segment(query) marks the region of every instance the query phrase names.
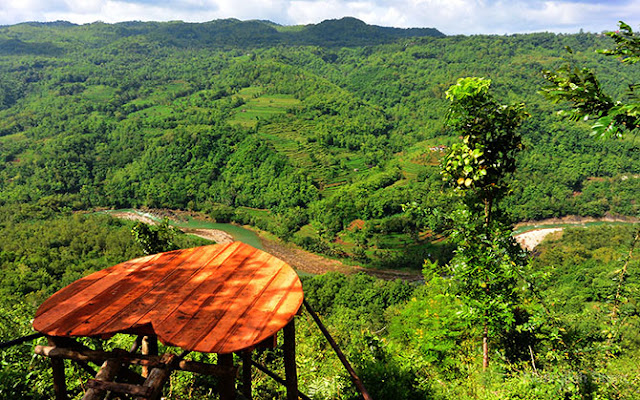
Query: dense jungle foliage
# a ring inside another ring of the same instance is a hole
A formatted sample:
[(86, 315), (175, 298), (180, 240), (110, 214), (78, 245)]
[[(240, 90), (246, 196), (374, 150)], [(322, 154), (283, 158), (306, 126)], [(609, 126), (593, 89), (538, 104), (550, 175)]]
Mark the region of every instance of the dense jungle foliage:
[[(398, 257), (390, 248), (407, 246), (417, 268), (425, 254), (438, 252), (419, 243), (420, 224), (401, 213), (401, 204), (415, 201), (426, 207), (449, 202), (441, 193), (440, 158), (457, 137), (444, 126), (447, 103), (443, 92), (462, 75), (490, 78), (499, 98), (526, 103), (532, 116), (522, 131), (525, 150), (520, 157), (512, 193), (501, 205), (514, 221), (571, 215), (600, 216), (607, 214), (636, 215), (640, 164), (637, 144), (632, 138), (619, 141), (588, 141), (588, 129), (555, 116), (553, 106), (537, 93), (544, 82), (541, 70), (556, 68), (565, 56), (564, 46), (572, 46), (574, 61), (595, 68), (609, 92), (620, 96), (638, 77), (637, 68), (622, 68), (619, 62), (594, 54), (595, 49), (609, 46), (608, 38), (593, 34), (557, 35), (546, 33), (504, 36), (411, 37), (385, 43), (399, 35), (434, 33), (370, 27), (350, 18), (302, 27), (279, 27), (264, 22), (216, 21), (205, 24), (164, 23), (24, 24), (0, 27), (0, 202), (7, 204), (45, 200), (74, 210), (98, 207), (138, 207), (192, 209), (209, 212), (214, 218), (250, 222), (314, 250), (350, 255), (373, 265), (394, 266)], [(249, 40), (237, 33), (259, 29), (292, 39)], [(344, 43), (316, 43), (306, 37), (319, 30), (316, 40), (331, 31), (333, 36), (353, 39)], [(364, 230), (351, 229), (353, 220), (367, 220)], [(361, 45), (358, 36), (381, 44)], [(335, 237), (345, 245), (332, 250)]]
[[(218, 221), (253, 225), (306, 248), (374, 267), (424, 269), (424, 284), (385, 281), (362, 275), (329, 274), (303, 278), (306, 297), (321, 314), (375, 399), (634, 399), (640, 390), (639, 373), (637, 226), (573, 228), (539, 246), (527, 266), (528, 276), (510, 277), (509, 286), (519, 297), (508, 323), (490, 328), (491, 363), (485, 372), (481, 369), (483, 326), (470, 322), (467, 306), (450, 293), (452, 281), (443, 268), (453, 256), (453, 244), (445, 239), (452, 225), (446, 217), (460, 205), (456, 195), (442, 184), (441, 158), (460, 138), (448, 126), (446, 90), (462, 76), (490, 78), (495, 96), (506, 103), (525, 103), (530, 117), (520, 129), (524, 149), (519, 152), (509, 192), (494, 207), (508, 222), (566, 216), (638, 215), (640, 155), (637, 136), (599, 141), (589, 137), (589, 127), (557, 117), (557, 108), (537, 93), (545, 83), (541, 71), (558, 68), (566, 57), (597, 72), (608, 93), (621, 97), (630, 84), (640, 82), (639, 70), (593, 52), (611, 45), (608, 38), (595, 34), (556, 35), (549, 33), (503, 36), (444, 36), (435, 30), (401, 30), (369, 26), (350, 18), (301, 27), (284, 27), (262, 21), (223, 20), (204, 24), (134, 22), (117, 24), (28, 23), (0, 28), (0, 342), (31, 333), (30, 321), (38, 305), (52, 293), (85, 274), (149, 252), (132, 233), (133, 224), (88, 212), (98, 208), (164, 208), (202, 211)], [(307, 314), (298, 317), (298, 364), (301, 390), (315, 399), (357, 399), (358, 394)], [(0, 398), (50, 398), (54, 391), (47, 360), (32, 356), (31, 342), (0, 351)], [(167, 398), (215, 398), (215, 380), (186, 374), (173, 375)], [(285, 398), (282, 387), (259, 375), (254, 388), (255, 399)], [(74, 396), (80, 398), (85, 371), (69, 368), (68, 384)], [(260, 360), (281, 372), (280, 349), (262, 352)], [(178, 247), (198, 246), (204, 241), (179, 234), (171, 242)], [(106, 346), (128, 346), (131, 338), (116, 336)]]

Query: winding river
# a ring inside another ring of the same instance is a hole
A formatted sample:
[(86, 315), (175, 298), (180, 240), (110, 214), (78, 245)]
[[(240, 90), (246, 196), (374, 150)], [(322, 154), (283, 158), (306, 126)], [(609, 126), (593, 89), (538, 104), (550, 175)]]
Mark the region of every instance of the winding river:
[[(227, 223), (219, 223), (195, 219), (189, 216), (181, 216), (177, 221), (174, 217), (169, 219), (171, 225), (180, 229), (213, 229), (223, 231), (232, 236), (234, 240), (243, 242), (259, 249), (263, 249), (261, 241), (257, 234), (252, 231), (236, 225)], [(134, 214), (140, 217), (141, 220), (151, 220), (159, 223), (163, 218), (156, 214), (133, 209), (119, 209), (117, 210), (100, 211), (109, 214)]]

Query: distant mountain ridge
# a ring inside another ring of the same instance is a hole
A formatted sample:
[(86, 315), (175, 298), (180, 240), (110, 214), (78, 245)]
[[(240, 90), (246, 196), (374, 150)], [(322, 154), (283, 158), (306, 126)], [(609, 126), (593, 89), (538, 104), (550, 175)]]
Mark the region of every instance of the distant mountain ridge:
[[(390, 43), (399, 39), (411, 37), (445, 37), (443, 33), (434, 28), (398, 28), (369, 25), (362, 21), (352, 17), (345, 17), (340, 19), (326, 20), (316, 24), (292, 26), (283, 26), (270, 21), (256, 20), (221, 19), (200, 23), (189, 23), (180, 21), (160, 22), (148, 22), (132, 21), (110, 24), (101, 22), (79, 25), (64, 21), (44, 22), (30, 22), (0, 27), (0, 34), (7, 34), (37, 29), (42, 29), (54, 36), (64, 36), (74, 33), (82, 33), (91, 42), (100, 42), (100, 35), (104, 40), (114, 36), (121, 37), (142, 35), (161, 43), (179, 47), (220, 46), (248, 47), (282, 45), (316, 45), (326, 47), (347, 47)], [(20, 52), (24, 52), (24, 46), (20, 45)]]

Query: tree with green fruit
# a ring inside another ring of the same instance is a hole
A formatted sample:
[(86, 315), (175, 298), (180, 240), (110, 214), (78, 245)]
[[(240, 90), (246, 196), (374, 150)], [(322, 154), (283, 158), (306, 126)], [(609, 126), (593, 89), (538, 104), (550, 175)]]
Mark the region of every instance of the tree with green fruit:
[(472, 77), (459, 79), (445, 94), (451, 102), (448, 118), (448, 126), (463, 140), (452, 146), (442, 163), (442, 173), (444, 180), (452, 185), (462, 198), (462, 205), (452, 216), (453, 227), (450, 238), (457, 247), (445, 273), (450, 279), (452, 292), (464, 307), (461, 314), (471, 326), (482, 326), (483, 370), (489, 365), (489, 342), (492, 334), (510, 329), (515, 320), (515, 309), (519, 302), (522, 292), (520, 283), (527, 260), (526, 253), (516, 244), (511, 235), (511, 226), (503, 222), (502, 214), (496, 209), (496, 202), (506, 193), (508, 176), (516, 169), (516, 155), (523, 147), (518, 128), (528, 116), (522, 104), (504, 105), (495, 100), (490, 91), (490, 79)]

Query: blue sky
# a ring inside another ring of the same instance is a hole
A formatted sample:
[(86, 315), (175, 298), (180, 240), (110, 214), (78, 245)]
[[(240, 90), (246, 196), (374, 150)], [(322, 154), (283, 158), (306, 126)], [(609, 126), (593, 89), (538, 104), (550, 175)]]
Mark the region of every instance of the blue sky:
[(130, 20), (156, 21), (181, 20), (191, 22), (199, 22), (232, 17), (244, 20), (253, 19), (264, 19), (286, 25), (316, 23), (323, 20), (352, 16), (371, 24), (400, 27), (434, 27), (447, 34), (505, 34), (547, 31), (573, 33), (582, 29), (588, 32), (599, 32), (615, 29), (619, 20), (623, 20), (638, 30), (640, 23), (640, 0), (321, 0), (49, 0), (0, 0), (0, 25), (12, 24), (27, 21), (46, 21), (65, 20), (79, 24), (100, 21), (111, 23)]

